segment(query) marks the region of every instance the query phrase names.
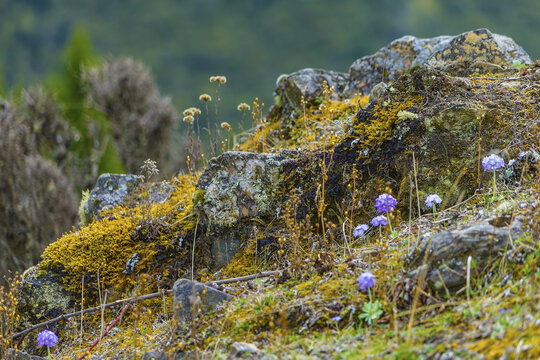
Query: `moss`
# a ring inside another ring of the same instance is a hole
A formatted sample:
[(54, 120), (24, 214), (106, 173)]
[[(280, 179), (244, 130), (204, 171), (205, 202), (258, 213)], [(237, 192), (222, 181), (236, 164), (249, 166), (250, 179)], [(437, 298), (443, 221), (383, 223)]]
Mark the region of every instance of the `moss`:
[(271, 119), (256, 129), (250, 139), (239, 148), (245, 151), (264, 151), (282, 149), (294, 149), (301, 148), (309, 150), (321, 148), (329, 148), (336, 145), (345, 135), (352, 119), (359, 109), (367, 105), (369, 97), (357, 95), (350, 99), (338, 100), (331, 100), (329, 96), (319, 99), (318, 103), (306, 107), (305, 112), (293, 115), (294, 119), (291, 127), (289, 118), (286, 126), (279, 117)]
[(194, 207), (196, 207), (204, 202), (205, 194), (206, 194), (205, 190), (201, 189), (196, 189), (193, 195), (193, 203)]
[[(85, 288), (90, 291), (89, 296), (95, 295), (97, 276), (107, 288), (115, 289), (112, 297), (120, 297), (135, 286), (139, 274), (150, 271), (167, 275), (163, 263), (163, 256), (175, 249), (174, 240), (193, 232), (196, 220), (191, 199), (195, 187), (196, 175), (181, 175), (172, 182), (174, 190), (167, 200), (161, 203), (149, 203), (141, 201), (134, 207), (122, 205), (101, 213), (102, 220), (95, 221), (88, 226), (68, 233), (47, 247), (43, 254), (40, 269), (61, 274), (60, 281), (66, 290), (76, 294), (81, 292), (83, 278), (86, 283)], [(127, 263), (134, 256), (139, 259), (133, 264), (132, 269), (128, 269)]]
[(379, 102), (375, 104), (370, 112), (368, 119), (365, 120), (359, 119), (355, 122), (355, 134), (359, 139), (364, 148), (372, 149), (378, 147), (386, 140), (390, 140), (393, 135), (394, 128), (402, 122), (408, 119), (409, 117), (399, 116), (400, 113), (404, 115), (404, 111), (410, 113), (411, 108), (419, 106), (423, 100), (421, 96), (416, 94), (401, 93), (391, 99), (384, 102)]

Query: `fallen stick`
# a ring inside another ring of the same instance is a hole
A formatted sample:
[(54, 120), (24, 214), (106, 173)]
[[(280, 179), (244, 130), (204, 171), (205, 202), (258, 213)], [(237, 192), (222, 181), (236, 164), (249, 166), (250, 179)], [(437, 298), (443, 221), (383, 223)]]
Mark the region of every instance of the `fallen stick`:
[[(125, 299), (117, 300), (113, 302), (80, 311), (67, 314), (63, 314), (57, 317), (41, 323), (32, 326), (20, 332), (1, 339), (1, 341), (12, 339), (25, 335), (34, 330), (50, 324), (84, 314), (101, 310), (101, 309), (123, 304), (133, 302), (149, 299), (172, 293), (173, 289), (168, 289), (157, 292)], [(268, 277), (279, 273), (280, 269), (275, 271), (271, 271), (239, 277), (213, 281), (205, 282), (204, 285), (212, 287), (217, 285), (237, 282), (246, 281), (258, 278)], [(18, 344), (19, 346), (22, 341), (22, 338)]]
[(108, 333), (114, 326), (123, 316), (125, 313), (131, 306), (130, 304), (126, 304), (119, 316), (111, 323), (103, 334), (99, 337), (98, 338), (84, 354), (77, 359), (77, 360), (81, 360), (85, 358), (92, 350)]

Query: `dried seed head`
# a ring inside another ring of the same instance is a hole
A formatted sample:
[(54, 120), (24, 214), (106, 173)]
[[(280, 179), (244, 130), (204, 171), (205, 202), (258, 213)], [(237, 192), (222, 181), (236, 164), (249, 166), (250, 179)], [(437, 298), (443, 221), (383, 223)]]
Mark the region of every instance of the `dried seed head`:
[(192, 107), (185, 110), (191, 113), (186, 114), (184, 111), (184, 114), (185, 116), (190, 115), (194, 116), (199, 115), (201, 114), (201, 110), (195, 107)]
[(189, 108), (183, 111), (183, 116), (190, 116), (194, 115), (192, 111), (192, 108)]
[(230, 124), (226, 122), (222, 122), (221, 125), (222, 128), (228, 130), (226, 131), (230, 131), (231, 130), (231, 126)]
[(250, 110), (250, 106), (248, 104), (244, 103), (240, 103), (237, 108), (238, 111)]
[(194, 120), (194, 117), (190, 115), (186, 116), (183, 119), (183, 121), (189, 124), (192, 124)]
[(211, 101), (212, 99), (210, 95), (206, 94), (202, 94), (199, 96), (199, 100), (204, 101)]
[(225, 84), (227, 81), (226, 77), (224, 76), (211, 76), (209, 79), (210, 83), (217, 82), (221, 84)]

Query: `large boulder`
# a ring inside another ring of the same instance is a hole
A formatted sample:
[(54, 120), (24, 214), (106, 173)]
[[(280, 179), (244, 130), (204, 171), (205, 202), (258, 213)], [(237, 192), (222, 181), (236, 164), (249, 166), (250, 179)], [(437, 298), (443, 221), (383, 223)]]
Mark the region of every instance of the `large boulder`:
[(282, 194), (283, 173), (293, 160), (281, 154), (261, 154), (246, 152), (231, 151), (211, 160), (205, 170), (200, 177), (194, 197), (194, 205), (202, 217), (202, 223), (206, 226), (208, 236), (212, 242), (212, 254), (216, 265), (220, 267), (228, 263), (237, 251), (243, 240), (250, 236), (245, 233), (251, 230), (251, 225), (279, 217), (280, 201)]
[(515, 61), (522, 63), (530, 63), (531, 59), (527, 53), (509, 37), (492, 33), (486, 29), (479, 29), (456, 36), (445, 36), (423, 39), (412, 36), (405, 36), (394, 41), (374, 54), (360, 58), (353, 63), (349, 70), (349, 78), (345, 91), (351, 94), (358, 92), (368, 94), (377, 83), (391, 81), (397, 78), (413, 66), (422, 66), (427, 65), (439, 68), (444, 68), (455, 62), (466, 62), (470, 63), (477, 62), (509, 66)]
[[(224, 245), (215, 255), (231, 254), (248, 240), (277, 238), (278, 246), (282, 246), (295, 236), (288, 232), (283, 209), (293, 209), (295, 216), (290, 226), (306, 220), (313, 227), (321, 229), (321, 218), (326, 223), (324, 240), (308, 239), (314, 248), (335, 236), (341, 236), (338, 228), (343, 222), (341, 215), (346, 209), (354, 214), (354, 223), (368, 223), (376, 213), (372, 205), (379, 194), (390, 190), (398, 200), (395, 216), (417, 215), (429, 209), (408, 206), (410, 197), (424, 199), (429, 194), (437, 193), (444, 197), (443, 209), (471, 196), (480, 188), (490, 183), (491, 175), (479, 169), (479, 159), (492, 153), (499, 154), (507, 162), (530, 148), (524, 141), (536, 122), (538, 111), (531, 99), (530, 82), (538, 82), (540, 72), (536, 65), (528, 65), (525, 76), (513, 69), (485, 78), (453, 75), (444, 70), (423, 66), (406, 73), (391, 83), (381, 99), (372, 102), (351, 119), (341, 119), (342, 134), (326, 137), (326, 142), (301, 124), (292, 123), (296, 137), (314, 137), (311, 147), (298, 148), (277, 166), (265, 166), (265, 171), (251, 172), (249, 183), (258, 185), (258, 191), (242, 191), (240, 184), (246, 176), (244, 155), (258, 161), (283, 156), (283, 152), (276, 154), (255, 154), (233, 153), (224, 155), (209, 166), (201, 178), (198, 188), (208, 190), (211, 183), (212, 197), (203, 192), (203, 202), (198, 205), (209, 225), (208, 234), (214, 244), (234, 245), (233, 252), (227, 252)], [(257, 141), (272, 143), (278, 148), (290, 148), (298, 144), (295, 138), (282, 133), (277, 136), (264, 128), (256, 133)], [(345, 100), (326, 103), (338, 112), (355, 105)], [(321, 119), (317, 124), (318, 128), (335, 126), (333, 119)], [(257, 196), (271, 206), (255, 206)], [(267, 122), (268, 129), (272, 129), (280, 119)], [(351, 190), (354, 186), (356, 202), (351, 203)], [(519, 150), (512, 146), (515, 142), (525, 144)], [(307, 111), (319, 111), (318, 107), (311, 106)], [(414, 178), (418, 185), (416, 190), (410, 180)], [(274, 175), (277, 182), (270, 181), (269, 173)], [(297, 201), (290, 196), (294, 191)], [(246, 206), (254, 211), (242, 210)]]

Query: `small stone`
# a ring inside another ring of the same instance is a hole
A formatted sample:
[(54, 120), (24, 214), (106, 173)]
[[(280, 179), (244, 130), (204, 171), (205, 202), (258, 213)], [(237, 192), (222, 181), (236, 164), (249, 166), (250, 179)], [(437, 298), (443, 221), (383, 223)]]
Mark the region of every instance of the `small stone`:
[(6, 350), (6, 351), (4, 360), (46, 360), (43, 357), (30, 355), (23, 351), (18, 350), (11, 348), (10, 348)]
[(328, 88), (334, 87), (334, 97), (343, 92), (347, 79), (347, 74), (326, 70), (306, 68), (286, 76), (281, 76), (277, 84), (276, 92), (281, 98), (283, 105), (290, 107), (299, 111), (303, 109), (302, 102), (302, 96), (307, 104), (311, 103), (315, 100), (324, 96), (323, 89), (323, 84), (326, 80)]
[(88, 200), (84, 206), (84, 211), (86, 219), (86, 223), (90, 223), (102, 210), (115, 206), (122, 202), (134, 187), (138, 179), (138, 175), (129, 174), (125, 175), (115, 174), (102, 174), (97, 181), (89, 196)]
[(234, 342), (231, 346), (227, 360), (242, 359), (261, 359), (261, 351), (253, 344), (241, 342)]
[(147, 351), (149, 352), (145, 352), (140, 358), (140, 360), (167, 360), (168, 358), (167, 354), (163, 352), (153, 351)]
[(196, 313), (200, 312), (205, 313), (215, 308), (222, 303), (231, 300), (233, 296), (200, 283), (191, 281), (187, 279), (181, 279), (176, 281), (173, 288), (175, 318), (180, 322), (187, 322), (192, 320), (194, 311)]

